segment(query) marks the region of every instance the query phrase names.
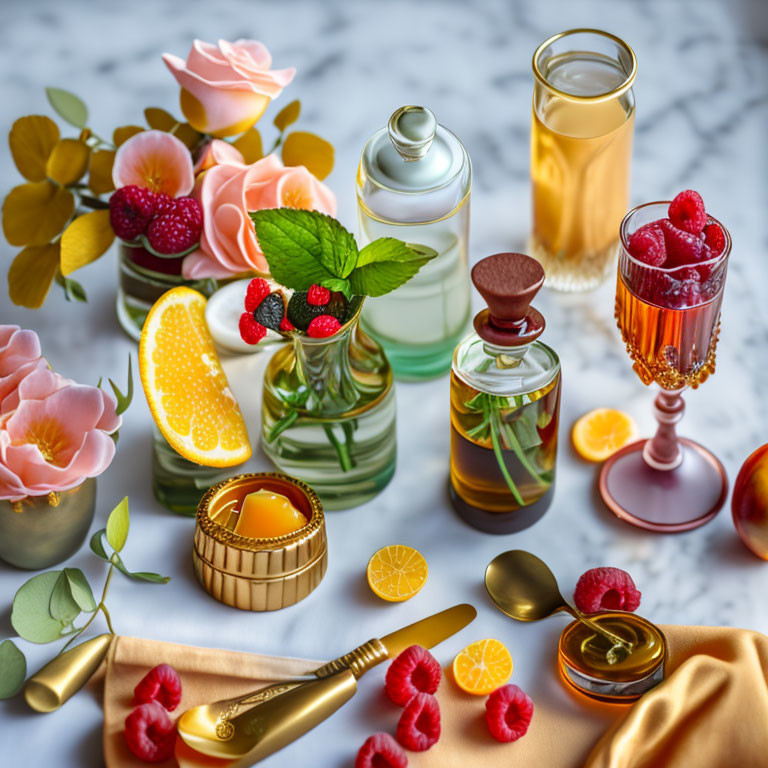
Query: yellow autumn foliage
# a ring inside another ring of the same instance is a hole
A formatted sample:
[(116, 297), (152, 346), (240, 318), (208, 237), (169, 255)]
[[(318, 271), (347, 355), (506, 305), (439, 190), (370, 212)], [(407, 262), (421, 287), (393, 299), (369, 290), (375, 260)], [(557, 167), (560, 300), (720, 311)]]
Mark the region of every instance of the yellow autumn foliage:
[(16, 246), (41, 245), (48, 243), (61, 232), (74, 212), (74, 198), (71, 192), (47, 180), (38, 182), (31, 182), (14, 187), (5, 199), (2, 209), (2, 223), (5, 236), (9, 243)]
[(32, 115), (19, 118), (15, 121), (9, 134), (9, 146), (16, 166), (23, 177), (32, 182), (39, 182), (46, 179), (46, 165), (49, 157), (60, 136), (59, 130), (55, 122), (46, 116), (36, 115)]
[(88, 167), (90, 149), (84, 142), (77, 139), (65, 138), (57, 142), (48, 158), (46, 166), (46, 173), (49, 178), (58, 183), (65, 186), (75, 183), (84, 175)]
[(113, 242), (115, 235), (110, 223), (110, 214), (108, 210), (98, 210), (80, 216), (71, 222), (62, 234), (60, 263), (62, 275), (67, 276), (78, 269), (94, 261), (104, 254)]
[(282, 151), (282, 158), (285, 165), (290, 166), (303, 165), (320, 180), (326, 178), (332, 171), (334, 164), (334, 148), (330, 143), (313, 133), (296, 131), (288, 135), (285, 140)]
[(39, 308), (43, 304), (59, 266), (60, 245), (57, 243), (26, 247), (16, 256), (8, 272), (8, 281), (9, 295), (14, 304), (33, 309)]

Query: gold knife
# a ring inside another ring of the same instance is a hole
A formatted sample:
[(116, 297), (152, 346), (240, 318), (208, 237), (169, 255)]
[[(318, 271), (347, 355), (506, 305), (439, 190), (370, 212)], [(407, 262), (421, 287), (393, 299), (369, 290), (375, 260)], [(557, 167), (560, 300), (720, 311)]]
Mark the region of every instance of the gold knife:
[(292, 742), (327, 718), (353, 696), (357, 688), (356, 681), (367, 671), (387, 659), (395, 657), (409, 646), (416, 645), (431, 648), (467, 626), (476, 616), (476, 609), (468, 604), (461, 604), (414, 623), (379, 639), (372, 639), (349, 653), (317, 669), (311, 677), (274, 684), (241, 697), (192, 708), (183, 713), (178, 722), (178, 730), (181, 737), (191, 748), (209, 756), (237, 761), (236, 766), (250, 766)]

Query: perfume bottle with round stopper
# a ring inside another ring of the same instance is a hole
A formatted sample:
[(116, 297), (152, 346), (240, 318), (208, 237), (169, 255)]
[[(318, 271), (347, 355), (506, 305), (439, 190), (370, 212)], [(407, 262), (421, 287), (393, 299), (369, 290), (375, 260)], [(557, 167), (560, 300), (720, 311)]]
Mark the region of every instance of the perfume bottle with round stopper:
[(468, 271), (469, 202), (471, 183), (471, 166), (466, 149), (452, 133), (438, 123), (430, 110), (417, 106), (404, 106), (393, 113), (387, 126), (373, 135), (363, 149), (357, 176), (360, 247), (380, 237), (391, 237), (436, 249), (438, 255), (406, 284), (386, 296), (367, 299), (362, 313), (361, 326), (382, 345), (397, 378), (416, 380), (434, 377), (448, 372), (454, 347), (466, 332), (470, 314), (470, 285)]
[(472, 281), (489, 307), (474, 317), (474, 331), (455, 348), (451, 373), (451, 497), (457, 513), (470, 525), (486, 532), (501, 534), (514, 532), (534, 524), (548, 509), (554, 490), (561, 382), (560, 363), (555, 351), (538, 340), (546, 325), (543, 316), (529, 304), (544, 281), (544, 270), (536, 260), (519, 253), (499, 253), (480, 260), (472, 270)]

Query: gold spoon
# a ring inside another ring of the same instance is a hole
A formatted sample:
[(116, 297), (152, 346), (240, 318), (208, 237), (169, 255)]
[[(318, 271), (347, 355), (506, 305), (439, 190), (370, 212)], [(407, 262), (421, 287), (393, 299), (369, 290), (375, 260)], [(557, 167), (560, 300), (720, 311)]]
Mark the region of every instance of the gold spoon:
[(609, 663), (615, 663), (620, 660), (615, 651), (620, 647), (625, 655), (632, 651), (632, 643), (613, 633), (583, 614), (565, 600), (560, 592), (555, 576), (543, 561), (531, 553), (521, 550), (511, 550), (497, 556), (487, 567), (485, 575), (485, 586), (492, 600), (503, 613), (519, 621), (538, 621), (549, 617), (560, 611), (565, 611), (600, 635), (606, 638), (612, 646), (609, 656)]

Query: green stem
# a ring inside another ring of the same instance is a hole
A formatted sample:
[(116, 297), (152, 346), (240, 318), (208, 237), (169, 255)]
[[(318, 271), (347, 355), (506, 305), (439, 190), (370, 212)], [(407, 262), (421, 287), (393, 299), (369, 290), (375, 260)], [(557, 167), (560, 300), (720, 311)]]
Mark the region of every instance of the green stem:
[(91, 196), (81, 194), (79, 197), (80, 203), (87, 207), (89, 207), (98, 210), (104, 210), (109, 209), (109, 203), (107, 202)]
[(104, 614), (110, 633), (114, 635), (115, 633), (111, 623), (111, 618), (105, 604), (105, 600), (115, 566), (114, 563), (111, 563), (105, 582), (100, 600), (98, 604), (85, 624), (76, 631), (63, 647), (59, 650), (58, 655), (66, 651), (73, 641), (83, 633), (92, 623), (100, 611)]
[(271, 429), (267, 441), (272, 442), (295, 422), (299, 418), (299, 414), (297, 410), (290, 410), (285, 416), (275, 422)]
[[(496, 457), (498, 465), (508, 487), (517, 502), (520, 506), (524, 506), (525, 503), (507, 469), (501, 447), (499, 437), (497, 418), (494, 410), (489, 413), (491, 438), (494, 453)], [(492, 405), (488, 404), (486, 408), (493, 409)]]
[(345, 441), (347, 453), (349, 456), (351, 465), (353, 468), (357, 466), (357, 462), (354, 456), (353, 450), (354, 444), (354, 432), (357, 426), (356, 421), (346, 421), (341, 424), (345, 435)]
[(510, 424), (502, 422), (503, 434), (508, 447), (514, 452), (521, 464), (538, 483), (542, 485), (547, 485), (529, 461), (525, 455), (514, 431), (514, 427)]
[(346, 472), (351, 470), (353, 466), (348, 447), (346, 443), (341, 443), (333, 432), (332, 425), (325, 424), (323, 428), (327, 436), (329, 441), (333, 446), (336, 451), (342, 471)]

